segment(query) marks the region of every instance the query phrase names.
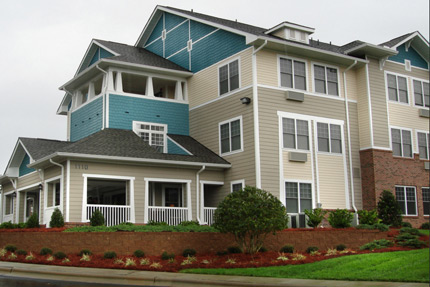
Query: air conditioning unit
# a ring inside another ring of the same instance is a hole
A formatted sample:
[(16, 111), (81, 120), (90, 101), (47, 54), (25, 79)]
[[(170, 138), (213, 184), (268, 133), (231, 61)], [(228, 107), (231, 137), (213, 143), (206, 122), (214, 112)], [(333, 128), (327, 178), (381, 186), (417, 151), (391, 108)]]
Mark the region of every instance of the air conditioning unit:
[(286, 91), (285, 94), (285, 98), (286, 100), (290, 100), (294, 101), (303, 102), (304, 100), (304, 93), (291, 91)]
[(289, 217), (288, 226), (290, 228), (306, 228), (310, 227), (307, 224), (307, 216), (303, 213), (299, 213), (301, 214), (289, 214), (288, 217)]

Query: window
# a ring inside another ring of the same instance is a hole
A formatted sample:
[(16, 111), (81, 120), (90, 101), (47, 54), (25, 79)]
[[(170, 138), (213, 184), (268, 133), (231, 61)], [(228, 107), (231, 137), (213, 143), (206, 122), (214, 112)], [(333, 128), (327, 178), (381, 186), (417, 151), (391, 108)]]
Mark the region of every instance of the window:
[(47, 186), (47, 207), (59, 206), (60, 204), (60, 190), (61, 192), (60, 186), (60, 182), (58, 179), (57, 181), (53, 181), (48, 183)]
[(243, 189), (245, 185), (244, 182), (244, 180), (239, 180), (235, 181), (232, 181), (231, 184), (231, 192), (234, 192), (239, 191)]
[(294, 88), (295, 89), (306, 90), (306, 75), (305, 62), (282, 58), (280, 58), (280, 82), (282, 87)]
[(312, 188), (310, 183), (286, 182), (285, 181), (286, 203), (286, 207), (287, 213), (302, 213), (306, 210), (312, 210)]
[(430, 135), (429, 133), (425, 133), (419, 132), (417, 134), (418, 147), (419, 153), (419, 158), (422, 159), (429, 159), (430, 147)]
[(309, 150), (309, 138), (308, 121), (288, 118), (283, 118), (283, 147), (286, 148), (306, 150)]
[(322, 152), (337, 153), (342, 153), (342, 146), (341, 127), (340, 125), (323, 123), (317, 123), (318, 145), (318, 151)]
[(338, 74), (336, 68), (327, 67), (318, 65), (314, 65), (314, 76), (315, 88), (315, 92), (325, 94), (339, 96), (338, 85)]
[(387, 74), (387, 78), (388, 96), (390, 101), (394, 101), (404, 103), (408, 103), (408, 96), (407, 81), (405, 77), (397, 76), (398, 75)]
[(407, 130), (403, 130), (394, 128), (392, 128), (391, 131), (392, 150), (394, 156), (407, 157), (412, 157), (412, 151), (411, 132)]
[(417, 80), (413, 80), (414, 97), (416, 106), (422, 106), (429, 107), (430, 105), (430, 101), (429, 84), (428, 82), (424, 82)]
[(219, 70), (219, 87), (220, 95), (222, 95), (232, 91), (239, 88), (239, 60), (234, 60), (236, 61), (230, 62), (230, 63), (220, 67)]
[(430, 215), (430, 188), (428, 187), (423, 187), (422, 189), (423, 207), (423, 211), (424, 215)]
[(220, 132), (220, 153), (223, 154), (235, 152), (242, 151), (242, 130), (241, 117), (239, 117), (219, 124)]
[(397, 186), (395, 187), (396, 193), (396, 197), (397, 201), (399, 204), (403, 215), (417, 215), (416, 204), (416, 202), (415, 187), (407, 186)]
[(167, 125), (142, 122), (133, 122), (133, 131), (139, 136), (147, 143), (159, 152), (165, 153), (167, 148), (166, 143)]
[(4, 214), (6, 215), (13, 214), (14, 211), (15, 199), (14, 193), (6, 195), (5, 196), (5, 209)]

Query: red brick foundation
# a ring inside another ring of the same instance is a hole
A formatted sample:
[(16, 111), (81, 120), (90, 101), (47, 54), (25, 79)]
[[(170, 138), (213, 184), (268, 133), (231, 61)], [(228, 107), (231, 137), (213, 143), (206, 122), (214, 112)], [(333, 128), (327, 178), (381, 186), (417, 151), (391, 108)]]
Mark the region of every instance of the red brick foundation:
[[(216, 252), (226, 250), (227, 247), (236, 245), (233, 237), (229, 234), (189, 232), (185, 233), (173, 232), (0, 232), (0, 247), (11, 244), (27, 251), (39, 252), (44, 247), (51, 248), (54, 252), (77, 253), (83, 249), (88, 249), (97, 254), (102, 254), (107, 251), (114, 251), (118, 254), (131, 254), (139, 248), (149, 255), (160, 255), (165, 251), (180, 254), (187, 248), (193, 248), (200, 254)], [(373, 230), (337, 229), (322, 229), (317, 230), (309, 229), (304, 230), (290, 229), (267, 237), (264, 245), (268, 250), (279, 251), (282, 246), (293, 245), (297, 251), (303, 251), (310, 246), (316, 246), (321, 250), (326, 250), (340, 244), (344, 244), (349, 248), (357, 249), (362, 245), (377, 239), (387, 238), (387, 233)]]
[(410, 223), (415, 227), (420, 227), (422, 223), (429, 221), (429, 216), (424, 216), (423, 213), (422, 187), (429, 187), (429, 171), (424, 169), (424, 160), (420, 160), (418, 154), (414, 154), (414, 158), (406, 158), (394, 157), (390, 151), (370, 149), (361, 151), (360, 152), (362, 186), (363, 208), (368, 210), (376, 208), (379, 197), (384, 190), (388, 190), (395, 193), (395, 185), (412, 186), (416, 187), (417, 204), (418, 216), (405, 216), (403, 220)]

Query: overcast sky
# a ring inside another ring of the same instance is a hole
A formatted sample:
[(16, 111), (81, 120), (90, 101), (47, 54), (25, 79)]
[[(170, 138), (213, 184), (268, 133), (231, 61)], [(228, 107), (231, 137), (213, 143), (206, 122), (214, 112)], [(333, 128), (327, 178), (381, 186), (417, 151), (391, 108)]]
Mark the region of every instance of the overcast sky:
[(0, 8), (0, 52), (1, 58), (0, 83), (1, 87), (0, 102), (0, 176), (4, 171), (19, 137), (33, 137), (66, 140), (66, 117), (56, 115), (56, 111), (64, 94), (57, 88), (73, 77), (92, 38), (96, 38), (134, 45), (152, 12), (157, 4), (175, 7), (198, 12), (266, 28), (270, 28), (283, 21), (288, 21), (316, 28), (312, 38), (338, 45), (342, 45), (357, 39), (375, 44), (381, 43), (401, 35), (418, 30), (429, 40), (429, 0), (362, 0), (358, 1), (336, 0), (302, 0), (298, 1), (282, 0), (270, 1), (240, 0), (193, 1), (183, 0), (170, 1), (134, 0), (109, 1), (79, 0), (68, 1), (50, 0), (12, 1), (2, 0)]

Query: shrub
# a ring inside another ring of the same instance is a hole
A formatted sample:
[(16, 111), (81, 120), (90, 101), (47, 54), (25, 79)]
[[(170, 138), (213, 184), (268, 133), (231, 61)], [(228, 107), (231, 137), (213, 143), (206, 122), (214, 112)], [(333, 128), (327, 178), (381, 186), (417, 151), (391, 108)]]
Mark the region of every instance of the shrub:
[(66, 258), (66, 254), (64, 252), (58, 251), (60, 252), (56, 252), (54, 255), (54, 257), (58, 259), (62, 259)]
[(373, 225), (377, 223), (378, 223), (378, 214), (376, 210), (369, 210), (371, 211), (365, 210), (359, 210), (358, 212), (360, 225), (361, 224)]
[(165, 222), (158, 222), (151, 220), (147, 223), (147, 225), (152, 226), (167, 226), (169, 225)]
[(28, 219), (26, 223), (26, 228), (40, 228), (39, 219), (38, 214), (37, 213), (33, 213)]
[(242, 253), (241, 249), (237, 246), (231, 246), (227, 248), (227, 252), (231, 254), (235, 254)]
[(401, 227), (405, 227), (412, 228), (412, 224), (408, 222), (402, 222), (401, 225)]
[(253, 187), (246, 186), (244, 189), (230, 194), (219, 204), (215, 212), (214, 219), (214, 227), (223, 233), (232, 233), (237, 243), (242, 251), (248, 253), (253, 254), (259, 251), (262, 246), (267, 234), (287, 228), (288, 218), (284, 205), (273, 195), (263, 190)]
[(219, 256), (227, 255), (228, 253), (228, 251), (224, 250), (225, 251), (220, 251), (216, 252), (216, 255)]
[(198, 221), (183, 221), (178, 225), (183, 226), (200, 226), (200, 225)]
[(117, 254), (113, 251), (109, 251), (105, 252), (103, 257), (106, 259), (112, 259), (117, 257)]
[(103, 226), (105, 224), (105, 220), (103, 215), (99, 209), (96, 209), (93, 213), (90, 219), (90, 225), (93, 226)]
[(16, 228), (15, 225), (16, 224), (14, 224), (9, 221), (8, 222), (4, 222), (1, 224), (0, 225), (0, 229), (12, 229)]
[(420, 228), (423, 229), (430, 229), (430, 223), (428, 222), (426, 222), (422, 224)]
[(346, 245), (342, 244), (340, 244), (336, 246), (336, 250), (338, 251), (342, 251), (346, 249)]
[(284, 246), (280, 249), (281, 254), (282, 253), (294, 253), (294, 247), (290, 245), (286, 245)]
[(87, 255), (92, 255), (92, 252), (91, 251), (87, 249), (84, 249), (82, 250), (77, 254), (82, 257), (84, 254)]
[(354, 228), (359, 229), (366, 229), (371, 230), (375, 229), (375, 226), (373, 225), (365, 224), (361, 224), (361, 223)]
[(268, 251), (267, 248), (266, 249), (263, 245), (258, 252), (263, 253)]
[(43, 248), (42, 248), (40, 252), (40, 255), (46, 255), (51, 254), (53, 253), (51, 249), (49, 248), (45, 248), (47, 247)]
[(371, 250), (384, 248), (393, 246), (394, 244), (393, 242), (385, 239), (381, 239), (379, 240), (375, 240), (360, 247), (360, 250)]
[(378, 211), (378, 216), (381, 220), (381, 222), (387, 225), (391, 225), (397, 227), (401, 225), (402, 219), (402, 215), (401, 217), (402, 212), (400, 207), (393, 194), (389, 190), (384, 190), (381, 195), (379, 199), (377, 207)]
[(374, 225), (375, 228), (381, 231), (387, 231), (389, 230), (389, 226), (385, 224), (381, 223), (378, 223)]
[(426, 242), (418, 240), (417, 238), (412, 238), (414, 239), (409, 239), (397, 242), (398, 245), (407, 247), (416, 248), (421, 248), (421, 247), (426, 245)]
[(194, 256), (196, 255), (196, 251), (193, 249), (185, 249), (182, 254), (184, 258), (185, 257)]
[(310, 210), (306, 210), (304, 211), (307, 217), (307, 222), (308, 226), (315, 228), (317, 228), (324, 218), (324, 217), (327, 212), (328, 211), (325, 211), (320, 208), (315, 208), (317, 209)]
[(165, 251), (166, 252), (163, 252), (161, 256), (162, 260), (168, 260), (173, 259), (175, 258), (175, 254), (173, 253), (170, 254)]
[(409, 227), (404, 227), (400, 229), (400, 233), (407, 233), (419, 236), (420, 235), (420, 231), (418, 229)]
[(64, 227), (64, 220), (63, 216), (61, 212), (58, 208), (57, 209), (56, 207), (51, 216), (51, 220), (50, 221), (49, 226), (53, 228), (57, 228)]
[(141, 249), (134, 251), (133, 255), (138, 258), (144, 257), (145, 255), (145, 253), (141, 250), (139, 250)]
[(306, 249), (306, 253), (310, 254), (310, 253), (318, 251), (318, 247), (314, 246), (311, 246)]
[(6, 245), (4, 248), (5, 250), (11, 252), (15, 252), (17, 249), (18, 248), (14, 245), (9, 244), (10, 245)]
[(337, 209), (337, 210), (330, 212), (328, 220), (330, 224), (333, 228), (346, 228), (351, 226), (351, 221), (353, 218), (353, 214), (347, 210), (345, 209)]
[(27, 251), (20, 249), (15, 252), (19, 255), (25, 255), (23, 256), (27, 255)]

